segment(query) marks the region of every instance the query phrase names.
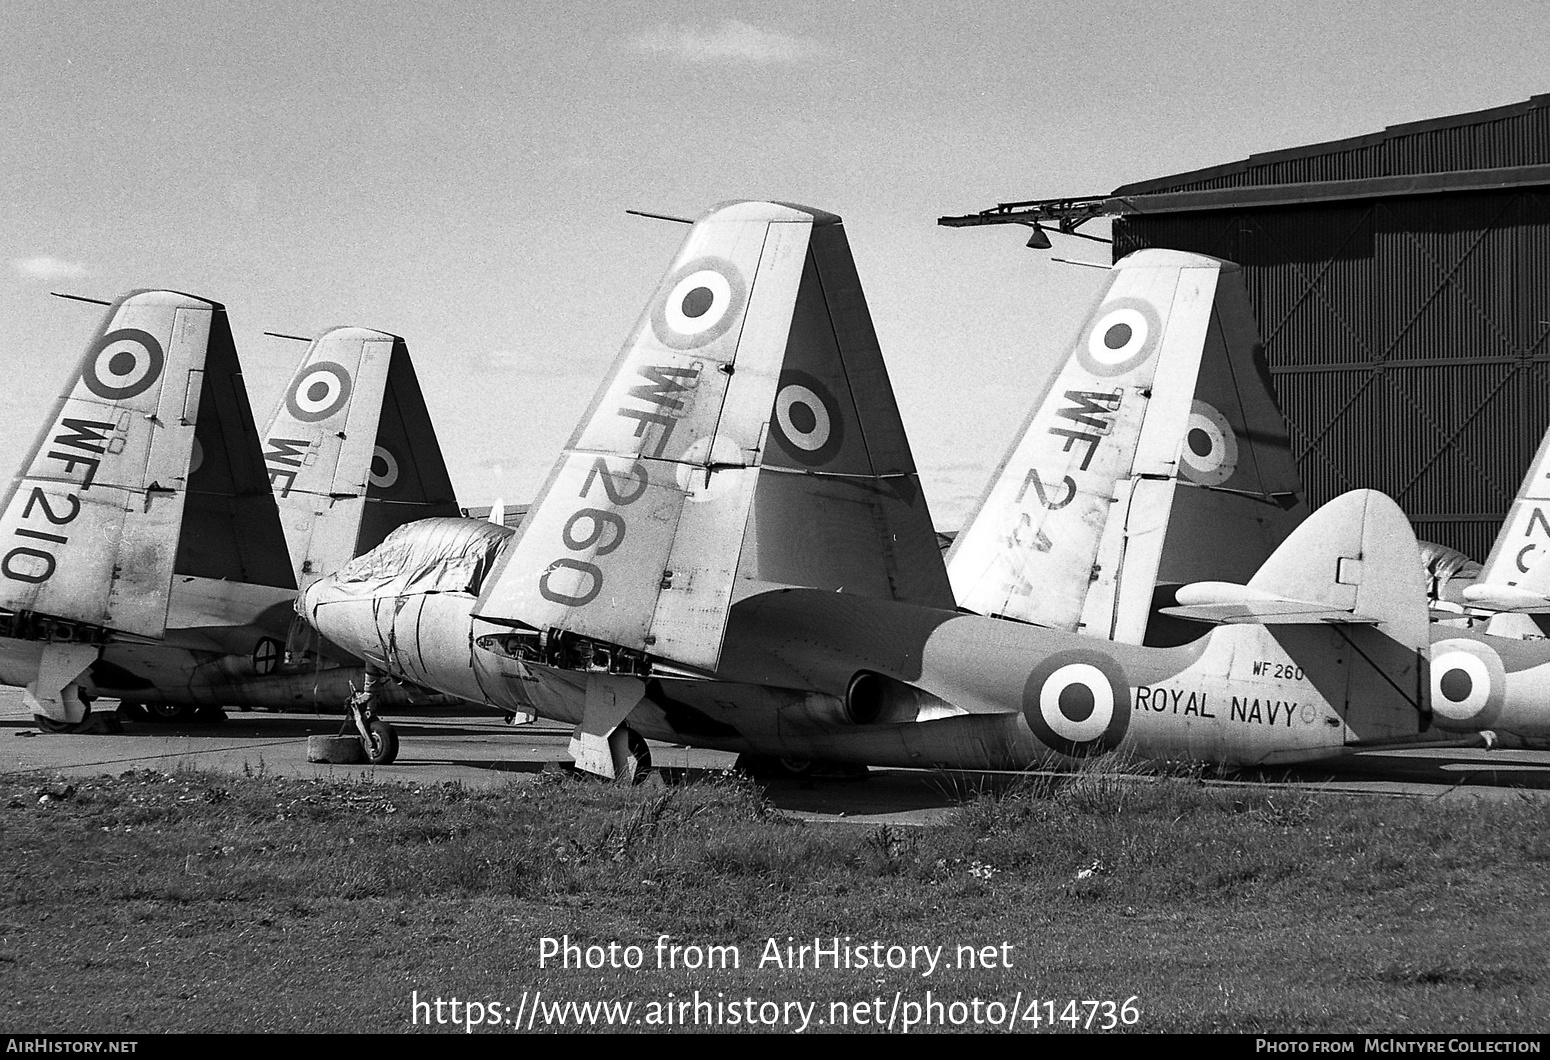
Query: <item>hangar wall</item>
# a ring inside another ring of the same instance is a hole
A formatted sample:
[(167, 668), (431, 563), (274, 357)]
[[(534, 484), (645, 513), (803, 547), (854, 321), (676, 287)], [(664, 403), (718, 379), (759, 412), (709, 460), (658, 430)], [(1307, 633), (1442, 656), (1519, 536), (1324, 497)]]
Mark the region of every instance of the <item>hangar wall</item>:
[(1238, 163), (1126, 185), (1111, 194), (1136, 206), (1114, 221), (1114, 260), (1143, 247), (1167, 247), (1224, 257), (1243, 264), (1279, 402), (1290, 423), (1293, 446), (1309, 501), (1316, 505), (1352, 488), (1374, 487), (1394, 496), (1415, 523), (1418, 534), (1483, 560), (1550, 417), (1550, 94), (1511, 106), (1395, 127), (1376, 134), (1257, 156)]

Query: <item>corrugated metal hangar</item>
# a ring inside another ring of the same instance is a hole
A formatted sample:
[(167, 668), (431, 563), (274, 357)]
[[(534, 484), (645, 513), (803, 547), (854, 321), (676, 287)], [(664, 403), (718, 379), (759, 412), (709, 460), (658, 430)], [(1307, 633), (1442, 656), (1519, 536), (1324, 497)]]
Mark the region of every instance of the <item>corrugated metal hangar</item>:
[(1145, 247), (1168, 247), (1232, 259), (1243, 266), (1279, 402), (1287, 418), (1307, 500), (1316, 506), (1351, 488), (1375, 487), (1397, 498), (1421, 536), (1484, 560), (1550, 416), (1550, 94), (1505, 107), (1391, 127), (1375, 134), (1258, 155), (1239, 162), (1125, 185), (1104, 197), (1007, 203), (970, 217), (942, 218), (949, 225), (1013, 223), (1035, 227), (1029, 246), (1049, 245), (1040, 226), (1072, 233), (1093, 217), (1113, 215), (1114, 259)]

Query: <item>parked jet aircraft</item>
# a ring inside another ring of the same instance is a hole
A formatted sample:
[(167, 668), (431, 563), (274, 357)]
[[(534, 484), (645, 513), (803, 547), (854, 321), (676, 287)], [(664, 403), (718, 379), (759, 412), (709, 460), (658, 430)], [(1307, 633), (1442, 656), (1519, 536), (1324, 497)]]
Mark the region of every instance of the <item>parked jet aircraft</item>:
[[(1200, 625), (1178, 619), (1210, 615), (1173, 597), (1181, 583), (1245, 581), (1302, 513), (1284, 422), (1271, 398), (1239, 269), (1229, 263), (1196, 257), (1188, 282), (1159, 299), (1161, 322), (1140, 306), (1119, 304), (1110, 312), (1115, 332), (1128, 340), (1163, 326), (1177, 339), (1156, 357), (1116, 369), (1099, 333), (1055, 377), (947, 561), (960, 603), (970, 609), (1116, 640), (1161, 645), (1186, 643), (1200, 637)], [(1550, 623), (1550, 527), (1550, 446), (1542, 443), (1483, 574), (1460, 585), (1468, 558), (1433, 544), (1423, 548), (1434, 607), (1453, 597), (1477, 614), (1488, 605), (1496, 611), (1489, 619), (1488, 636), (1442, 624), (1431, 628), (1429, 703), (1434, 712), (1433, 741), (1476, 734), (1487, 743), (1540, 743), (1550, 739), (1550, 649), (1518, 643), (1525, 636), (1544, 638), (1535, 623)], [(1126, 409), (1109, 411), (1123, 384), (1141, 396)], [(1213, 598), (1208, 588), (1196, 584), (1187, 598), (1198, 604)]]
[[(300, 610), (325, 635), (393, 674), (456, 694), (577, 724), (571, 750), (579, 766), (607, 776), (632, 773), (645, 747), (633, 734), (761, 755), (876, 764), (1016, 768), (1123, 748), (1144, 756), (1242, 764), (1318, 758), (1351, 746), (1415, 738), (1426, 723), (1421, 663), (1427, 628), (1418, 549), (1401, 512), (1385, 497), (1359, 492), (1324, 508), (1285, 540), (1214, 629), (1189, 645), (1153, 649), (957, 611), (839, 218), (806, 208), (755, 202), (725, 205), (697, 223), (521, 528), (509, 540), (470, 524), (415, 524), (302, 595)], [(1199, 312), (1175, 313), (1181, 291), (1209, 301), (1220, 263), (1154, 250), (1122, 261), (1072, 354), (1102, 381), (1201, 341)], [(1116, 421), (1131, 423), (1145, 388), (1095, 384), (1067, 431), (1096, 463)], [(1055, 477), (1027, 483), (1051, 512), (1078, 494)]]
[(0, 670), (0, 681), (26, 687), (28, 703), (50, 728), (78, 728), (90, 712), (82, 693), (118, 696), (147, 684), (143, 671), (171, 648), (224, 669), (232, 658), (257, 666), (266, 637), (283, 636), (288, 622), (284, 601), (295, 594), (278, 515), (255, 444), (256, 437), (225, 313), (219, 304), (172, 292), (142, 290), (116, 301), (9, 491), (0, 524)]
[[(2, 601), (16, 613), (5, 617), (18, 642), (0, 654), (0, 679), (20, 685), (43, 681), (33, 706), (45, 728), (70, 730), (88, 724), (83, 697), (118, 697), (127, 716), (171, 719), (230, 706), (344, 705), (365, 682), (360, 662), (311, 638), (286, 645), (294, 630), (292, 561), (279, 524), (282, 509), (297, 535), (296, 562), (335, 568), (350, 558), (359, 541), (374, 544), (394, 522), (458, 510), (402, 339), (362, 329), (334, 329), (314, 343), (271, 428), (273, 467), (265, 473), (224, 310), (214, 303), (165, 292), (142, 292), (116, 304), (32, 461), (31, 478), (14, 487), (8, 510), (24, 543), (7, 555), (5, 579), (38, 588)], [(112, 562), (112, 576), (135, 589), (108, 593), (119, 612), (161, 596), (165, 621), (134, 625), (93, 598), (98, 576), (88, 564)], [(379, 690), (383, 703), (446, 702), (445, 697), (389, 684)], [(79, 491), (51, 501), (47, 484), (81, 467)], [(367, 720), (366, 744), (390, 756), (391, 730)], [(59, 532), (38, 536), (37, 518), (60, 522), (79, 526), (68, 540)], [(309, 394), (320, 373), (336, 388), (331, 394)], [(138, 390), (118, 384), (118, 375), (133, 372)], [(158, 413), (176, 398), (178, 422)], [(269, 480), (283, 483), (279, 510)], [(163, 568), (176, 554), (178, 578)], [(182, 513), (166, 510), (187, 493)], [(117, 545), (106, 561), (95, 553)]]

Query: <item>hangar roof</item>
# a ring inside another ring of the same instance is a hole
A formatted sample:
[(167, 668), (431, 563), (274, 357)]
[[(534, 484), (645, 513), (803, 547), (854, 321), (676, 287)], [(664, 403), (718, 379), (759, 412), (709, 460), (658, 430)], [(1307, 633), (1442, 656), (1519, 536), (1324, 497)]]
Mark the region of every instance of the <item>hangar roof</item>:
[(938, 223), (954, 227), (1009, 223), (1033, 226), (1040, 221), (1054, 221), (1068, 234), (1093, 217), (1226, 210), (1550, 185), (1550, 93), (1506, 106), (1398, 125), (1371, 134), (1249, 156), (1241, 161), (1122, 185), (1109, 194), (1003, 203), (975, 214), (940, 218)]
[(1550, 93), (1511, 105), (1392, 126), (1371, 134), (1253, 155), (1245, 160), (1123, 185), (1113, 191), (1114, 197), (1235, 187), (1334, 182), (1469, 171), (1537, 167), (1550, 157)]

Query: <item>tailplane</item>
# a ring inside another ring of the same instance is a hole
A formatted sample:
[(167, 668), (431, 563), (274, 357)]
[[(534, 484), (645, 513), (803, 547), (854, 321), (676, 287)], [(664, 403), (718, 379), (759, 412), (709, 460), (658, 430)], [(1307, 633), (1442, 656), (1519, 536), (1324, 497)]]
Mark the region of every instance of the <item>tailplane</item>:
[(1405, 515), (1390, 498), (1374, 490), (1357, 490), (1339, 496), (1310, 515), (1263, 564), (1246, 586), (1222, 582), (1193, 582), (1177, 590), (1178, 606), (1165, 609), (1168, 615), (1215, 623), (1370, 625), (1380, 627), (1390, 638), (1421, 651), (1429, 642), (1424, 572), (1414, 534)]
[[(1428, 726), (1432, 714), (1424, 683), (1430, 643), (1424, 572), (1414, 534), (1405, 515), (1389, 497), (1368, 489), (1338, 496), (1308, 517), (1245, 585), (1206, 582), (1189, 584), (1178, 589), (1179, 606), (1165, 609), (1168, 614), (1205, 622), (1254, 624), (1265, 627), (1265, 640), (1249, 649), (1251, 656), (1273, 660), (1284, 651), (1296, 668), (1296, 682), (1305, 677), (1332, 703), (1341, 704), (1347, 744), (1412, 738)], [(1246, 660), (1257, 675), (1277, 672), (1260, 670), (1261, 663)]]

